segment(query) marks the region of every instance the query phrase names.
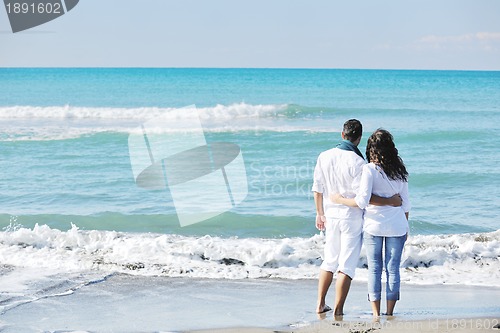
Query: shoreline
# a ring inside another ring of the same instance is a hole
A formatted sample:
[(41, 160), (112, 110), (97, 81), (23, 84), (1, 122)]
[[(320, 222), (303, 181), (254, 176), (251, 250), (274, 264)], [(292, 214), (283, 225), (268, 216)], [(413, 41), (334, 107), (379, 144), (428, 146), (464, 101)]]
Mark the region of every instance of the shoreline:
[(473, 332), (497, 329), (500, 324), (500, 313), (498, 317), (453, 318), (432, 318), (416, 320), (400, 318), (393, 318), (383, 317), (378, 320), (359, 320), (341, 321), (333, 319), (326, 319), (313, 323), (309, 326), (293, 330), (287, 332), (297, 331), (302, 333), (323, 332), (353, 332), (366, 333), (375, 331), (380, 332)]
[[(346, 314), (341, 321), (336, 321), (331, 311), (318, 317), (315, 311), (317, 280), (275, 280), (271, 279), (241, 280), (223, 280), (137, 276), (121, 274), (115, 274), (104, 279), (67, 292), (56, 288), (55, 292), (8, 309), (0, 314), (0, 329), (4, 332), (34, 331), (97, 332), (156, 332), (160, 331), (189, 332), (301, 332), (305, 333), (322, 332), (392, 332), (409, 331), (403, 325), (416, 325), (421, 332), (476, 332), (478, 326), (492, 326), (500, 322), (500, 288), (488, 287), (433, 285), (429, 286), (401, 285), (402, 296), (396, 307), (394, 318), (382, 317), (379, 322), (373, 322), (366, 294), (366, 283), (354, 280), (345, 306)], [(328, 305), (334, 301), (334, 291), (332, 287), (327, 299)], [(61, 285), (60, 281), (50, 280), (54, 288)], [(43, 285), (42, 290), (50, 290), (51, 286)]]
[(427, 333), (444, 332), (464, 333), (485, 332), (500, 332), (500, 313), (496, 316), (485, 316), (461, 318), (455, 317), (418, 319), (390, 316), (392, 317), (382, 316), (376, 319), (372, 318), (354, 319), (345, 320), (333, 315), (331, 310), (327, 314), (317, 315), (323, 317), (311, 323), (279, 327), (236, 327), (214, 328), (183, 331), (186, 333), (227, 333), (232, 332), (255, 333), (325, 333), (329, 332), (338, 333), (365, 333), (376, 332), (385, 333), (402, 332), (406, 333), (415, 332)]
[(468, 318), (456, 319), (458, 318), (420, 320), (398, 320), (398, 319), (374, 321), (342, 321), (326, 319), (318, 321), (306, 326), (294, 328), (293, 327), (277, 328), (243, 327), (239, 327), (215, 329), (208, 329), (185, 331), (189, 333), (227, 333), (232, 332), (255, 333), (323, 333), (331, 332), (338, 333), (363, 333), (378, 332), (382, 333), (403, 332), (417, 332), (426, 333), (443, 332), (466, 333), (483, 332), (487, 331), (492, 332), (500, 332), (500, 315), (497, 317), (490, 317)]

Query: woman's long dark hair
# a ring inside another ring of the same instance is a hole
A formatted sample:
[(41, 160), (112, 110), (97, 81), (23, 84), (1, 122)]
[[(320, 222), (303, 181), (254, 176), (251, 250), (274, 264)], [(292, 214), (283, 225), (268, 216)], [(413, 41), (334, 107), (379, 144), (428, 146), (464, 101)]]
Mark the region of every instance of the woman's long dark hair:
[(404, 164), (398, 153), (393, 140), (393, 136), (386, 130), (378, 128), (367, 140), (366, 154), (368, 161), (378, 165), (382, 168), (388, 177), (394, 180), (398, 179), (403, 181), (407, 181), (408, 173)]

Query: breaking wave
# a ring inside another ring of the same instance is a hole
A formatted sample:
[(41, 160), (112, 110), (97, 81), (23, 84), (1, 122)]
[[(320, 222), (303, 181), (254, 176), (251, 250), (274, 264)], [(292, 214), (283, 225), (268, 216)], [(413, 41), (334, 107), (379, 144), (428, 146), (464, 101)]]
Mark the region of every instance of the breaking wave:
[[(236, 279), (257, 278), (307, 279), (317, 278), (324, 243), (323, 236), (279, 238), (225, 238), (209, 236), (187, 236), (168, 234), (137, 233), (91, 230), (81, 230), (75, 225), (65, 232), (45, 225), (36, 225), (32, 228), (13, 226), (0, 233), (0, 257), (3, 264), (12, 267), (56, 270), (62, 273), (81, 271), (93, 271), (107, 274), (120, 273), (148, 276), (157, 276)], [(402, 281), (411, 284), (461, 284), (500, 287), (499, 259), (500, 255), (500, 230), (488, 233), (437, 235), (412, 235), (407, 242), (402, 261)], [(363, 249), (355, 278), (366, 281), (366, 257)]]

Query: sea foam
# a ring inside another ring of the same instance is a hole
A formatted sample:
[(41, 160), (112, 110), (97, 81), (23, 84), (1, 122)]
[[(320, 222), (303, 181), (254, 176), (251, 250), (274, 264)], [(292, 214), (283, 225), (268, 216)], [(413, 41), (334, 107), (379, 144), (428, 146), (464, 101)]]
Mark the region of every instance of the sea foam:
[[(120, 273), (147, 276), (157, 276), (236, 279), (257, 278), (307, 279), (317, 279), (324, 243), (323, 236), (283, 238), (227, 238), (208, 236), (197, 237), (166, 234), (136, 233), (90, 230), (81, 230), (73, 224), (70, 230), (64, 231), (37, 224), (33, 229), (20, 227), (0, 233), (0, 262), (13, 269), (37, 268), (64, 273), (93, 271), (105, 274)], [(490, 233), (442, 235), (411, 235), (405, 247), (402, 263), (402, 281), (411, 284), (462, 284), (500, 287), (499, 259), (500, 255), (500, 230)], [(356, 274), (356, 280), (367, 280), (366, 257), (363, 249)]]

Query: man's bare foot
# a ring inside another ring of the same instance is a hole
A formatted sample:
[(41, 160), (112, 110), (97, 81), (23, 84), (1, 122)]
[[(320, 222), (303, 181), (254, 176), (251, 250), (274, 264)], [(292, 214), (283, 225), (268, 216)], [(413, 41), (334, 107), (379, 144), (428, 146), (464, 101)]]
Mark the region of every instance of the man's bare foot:
[(324, 313), (332, 310), (329, 306), (325, 304), (326, 305), (322, 305), (318, 306), (317, 311), (318, 315), (320, 313)]

